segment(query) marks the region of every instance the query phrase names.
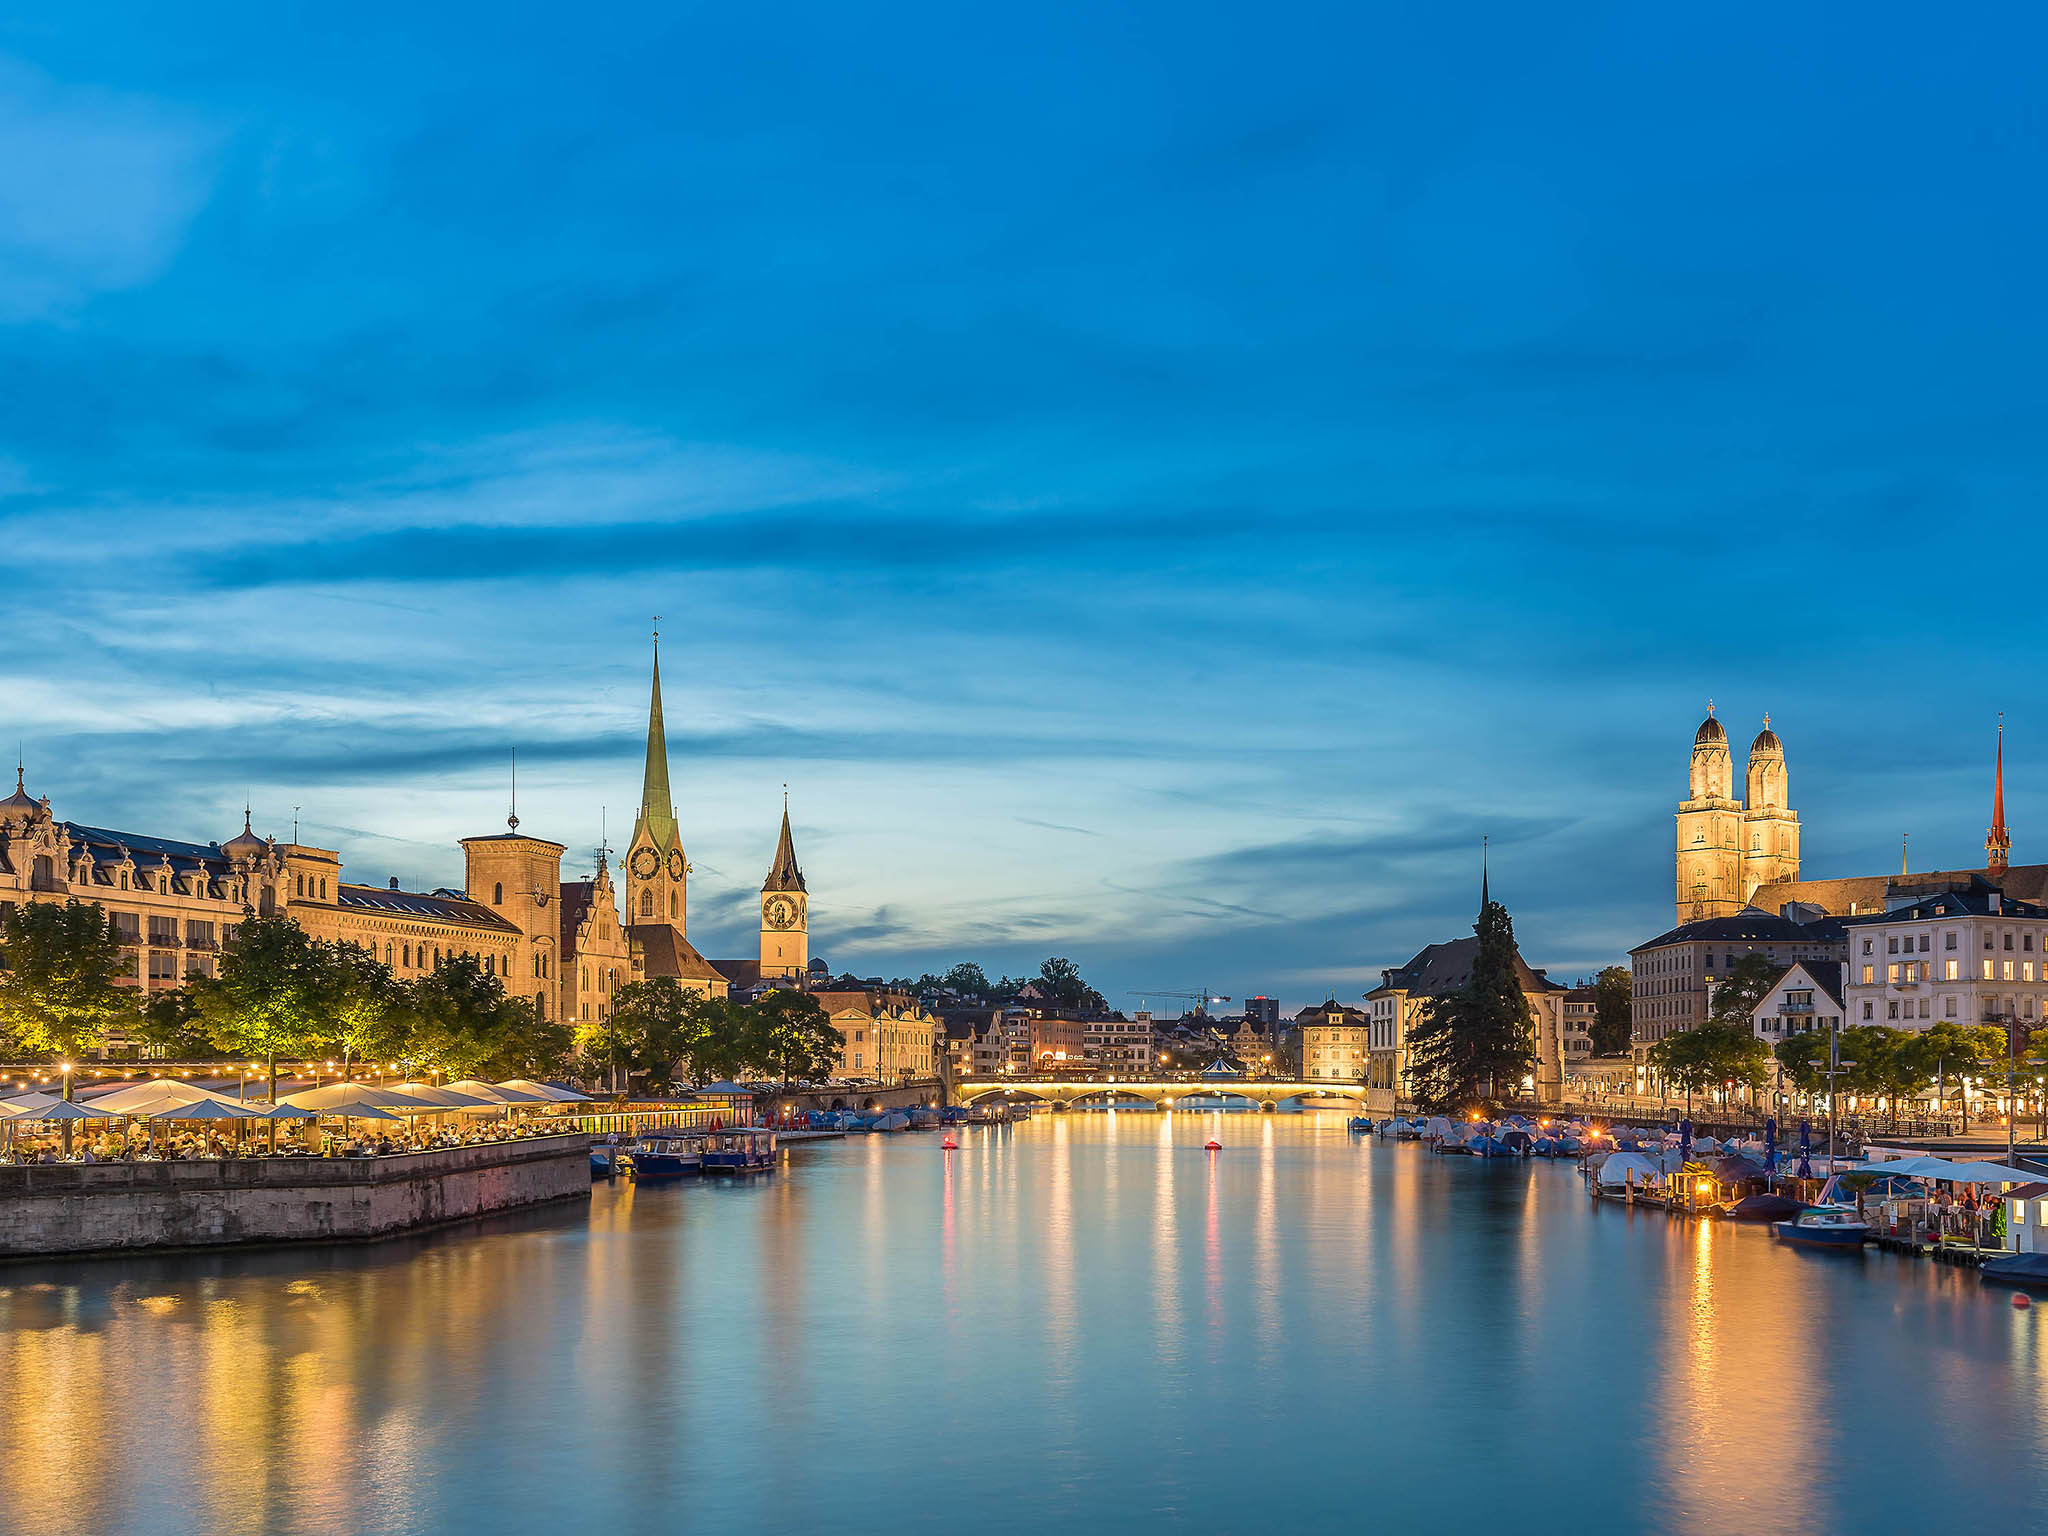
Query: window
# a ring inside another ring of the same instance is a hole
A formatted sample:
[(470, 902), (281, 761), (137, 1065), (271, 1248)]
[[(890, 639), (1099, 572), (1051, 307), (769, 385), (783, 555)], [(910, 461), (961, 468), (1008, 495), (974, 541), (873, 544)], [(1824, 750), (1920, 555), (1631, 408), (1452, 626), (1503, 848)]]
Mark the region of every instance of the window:
[(1865, 1020), (1869, 1020), (1873, 1018), (1873, 1005), (1871, 1001), (1865, 1000), (1862, 1004), (1862, 1015)]
[(1890, 936), (1888, 939), (1888, 952), (1895, 954), (1899, 952), (1899, 942), (1897, 936)]
[(1866, 963), (1862, 968), (1862, 981), (1864, 985), (1874, 984), (1874, 966)]
[(1945, 1000), (1944, 1016), (1948, 1018), (1954, 1018), (1958, 1016), (1958, 998), (1954, 995), (1948, 995)]
[(1945, 934), (1945, 940), (1944, 949), (1951, 951), (1956, 950), (1958, 946), (1957, 941), (1958, 936), (1955, 932), (1951, 931)]
[(2013, 934), (2008, 930), (2003, 936), (2003, 949), (2010, 952), (2013, 948)]
[(2014, 961), (2005, 959), (2002, 963), (2002, 980), (2010, 981), (2014, 979)]
[(1889, 984), (1897, 984), (1900, 978), (1900, 967), (1898, 963), (1890, 963), (1887, 967), (1887, 978)]
[(1930, 1017), (1931, 999), (1923, 997), (1918, 1001), (1918, 1017), (1925, 1019)]
[(1994, 962), (1988, 959), (1981, 962), (1981, 979), (1986, 980), (1993, 979)]
[(1897, 1000), (1888, 1001), (1888, 1018), (1895, 1019), (1899, 1018), (1899, 1012)]
[(1944, 960), (1943, 979), (1949, 981), (1959, 980), (1959, 961), (1952, 959)]
[(1931, 946), (1931, 936), (1927, 934), (1921, 934), (1918, 939), (1918, 948), (1919, 952), (1925, 953), (1929, 951)]
[(394, 957), (394, 948), (391, 942), (387, 941), (384, 947), (384, 963), (388, 969), (393, 965)]
[(2029, 982), (2034, 981), (2034, 962), (2030, 960), (2021, 961), (2021, 980)]
[(654, 915), (653, 896), (651, 891), (643, 890), (641, 894), (640, 909), (642, 916), (650, 918)]
[(1873, 953), (1873, 940), (1867, 936), (1862, 940), (1862, 954), (1869, 955)]
[(502, 882), (494, 883), (493, 894), (493, 904), (502, 906), (503, 901), (503, 887)]

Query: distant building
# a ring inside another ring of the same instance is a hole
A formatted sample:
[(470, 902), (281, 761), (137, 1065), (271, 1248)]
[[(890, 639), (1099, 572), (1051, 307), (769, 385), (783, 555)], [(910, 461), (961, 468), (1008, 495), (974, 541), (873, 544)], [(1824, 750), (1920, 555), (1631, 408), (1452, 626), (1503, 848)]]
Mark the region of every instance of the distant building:
[(841, 1056), (833, 1075), (840, 1078), (871, 1079), (884, 1084), (937, 1077), (943, 1028), (938, 1019), (909, 992), (887, 987), (848, 989), (836, 987), (811, 991), (832, 1026), (842, 1034)]
[(1739, 958), (1759, 954), (1781, 967), (1801, 960), (1840, 961), (1846, 958), (1843, 924), (1824, 918), (1810, 924), (1752, 909), (1738, 914), (1686, 923), (1635, 948), (1630, 954), (1632, 979), (1632, 1040), (1642, 1082), (1647, 1082), (1645, 1056), (1647, 1049), (1670, 1034), (1695, 1027), (1708, 1017), (1712, 990)]
[[(1407, 1100), (1408, 1040), (1430, 999), (1461, 991), (1469, 981), (1479, 945), (1477, 935), (1426, 947), (1403, 966), (1383, 971), (1382, 985), (1366, 995), (1370, 1023), (1366, 1102), (1371, 1109), (1390, 1113)], [(1567, 989), (1525, 963), (1517, 950), (1514, 965), (1534, 1022), (1536, 1065), (1533, 1084), (1539, 1101), (1553, 1101), (1562, 1096), (1562, 998)]]
[(1748, 905), (1759, 887), (1798, 878), (1800, 864), (1800, 825), (1789, 805), (1785, 753), (1767, 718), (1749, 749), (1744, 800), (1733, 797), (1732, 762), (1726, 730), (1714, 716), (1711, 701), (1707, 717), (1698, 728), (1692, 750), (1688, 798), (1677, 808), (1675, 921), (1682, 923), (1735, 914)]
[(1140, 1075), (1150, 1072), (1152, 1059), (1152, 1034), (1150, 1021), (1128, 1018), (1120, 1010), (1083, 1019), (1083, 1059), (1091, 1064), (1117, 1075)]
[(1844, 966), (1839, 962), (1803, 961), (1787, 966), (1751, 1011), (1751, 1026), (1755, 1036), (1774, 1048), (1786, 1038), (1812, 1030), (1838, 1029), (1847, 1022), (1841, 991)]
[(1369, 1066), (1371, 1014), (1333, 1001), (1300, 1010), (1294, 1017), (1301, 1036), (1301, 1070), (1304, 1080), (1334, 1080), (1349, 1084), (1363, 1083)]
[(1928, 893), (1885, 912), (1844, 918), (1849, 953), (1841, 996), (1849, 1023), (1923, 1030), (1940, 1021), (1967, 1025), (2015, 1020), (2022, 1026), (2048, 1021), (2048, 906), (2016, 900), (1977, 876), (1950, 889)]
[(1278, 1029), (1280, 1018), (1278, 998), (1261, 995), (1245, 999), (1243, 1016), (1260, 1028), (1270, 1033)]
[(1561, 1042), (1565, 1068), (1568, 1075), (1592, 1054), (1592, 1027), (1597, 1015), (1596, 987), (1589, 983), (1570, 988), (1560, 999)]

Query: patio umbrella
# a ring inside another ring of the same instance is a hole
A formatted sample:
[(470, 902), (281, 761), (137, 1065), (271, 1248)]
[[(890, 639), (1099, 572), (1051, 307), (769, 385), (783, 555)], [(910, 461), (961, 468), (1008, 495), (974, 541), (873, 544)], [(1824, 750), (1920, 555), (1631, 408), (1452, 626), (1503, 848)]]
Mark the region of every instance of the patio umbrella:
[(540, 1094), (493, 1084), (470, 1078), (448, 1085), (453, 1091), (472, 1096), (485, 1101), (494, 1107), (502, 1108), (508, 1105), (551, 1102)]
[(447, 1112), (482, 1108), (495, 1109), (501, 1107), (498, 1103), (448, 1088), (417, 1082), (406, 1082), (394, 1085), (394, 1090), (427, 1103), (438, 1105)]
[(258, 1110), (263, 1118), (278, 1121), (301, 1121), (316, 1120), (320, 1114), (317, 1110), (306, 1109), (286, 1103), (281, 1103), (274, 1106), (269, 1106)]
[(352, 1082), (344, 1082), (287, 1096), (280, 1102), (286, 1105), (347, 1118), (397, 1119), (406, 1114), (440, 1112), (442, 1108), (393, 1089)]
[(52, 1098), (46, 1104), (21, 1110), (10, 1117), (26, 1121), (58, 1122), (63, 1121), (111, 1120), (119, 1117), (85, 1103)]
[(555, 1102), (591, 1102), (589, 1096), (552, 1084), (523, 1079), (513, 1079), (498, 1085), (501, 1089), (535, 1094)]
[(259, 1119), (267, 1117), (265, 1106), (239, 1104), (234, 1101), (203, 1098), (183, 1103), (166, 1102), (164, 1107), (155, 1110), (141, 1109), (128, 1111), (139, 1118), (206, 1121)]
[(158, 1079), (134, 1084), (95, 1096), (88, 1101), (96, 1107), (118, 1116), (167, 1117), (176, 1118), (170, 1112), (173, 1108), (208, 1102), (246, 1108), (238, 1100), (188, 1082), (169, 1079)]

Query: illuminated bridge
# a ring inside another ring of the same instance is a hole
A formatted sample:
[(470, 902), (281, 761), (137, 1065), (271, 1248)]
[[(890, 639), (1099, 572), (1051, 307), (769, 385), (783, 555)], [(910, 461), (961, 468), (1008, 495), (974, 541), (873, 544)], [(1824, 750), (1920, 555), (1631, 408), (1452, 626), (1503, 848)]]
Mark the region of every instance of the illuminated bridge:
[(1363, 1108), (1366, 1087), (1357, 1083), (1254, 1079), (1196, 1080), (1100, 1080), (987, 1078), (956, 1081), (952, 1095), (955, 1102), (966, 1106), (991, 1097), (1044, 1102), (1057, 1109), (1145, 1104), (1157, 1108), (1216, 1108), (1229, 1099), (1245, 1100), (1268, 1112), (1291, 1100), (1323, 1100)]

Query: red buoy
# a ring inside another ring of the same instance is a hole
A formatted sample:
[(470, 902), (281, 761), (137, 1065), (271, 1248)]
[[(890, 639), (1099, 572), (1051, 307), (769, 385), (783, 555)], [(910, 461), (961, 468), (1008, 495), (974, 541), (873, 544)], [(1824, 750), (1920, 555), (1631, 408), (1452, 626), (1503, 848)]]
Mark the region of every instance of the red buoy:
[(2030, 1298), (2024, 1293), (2014, 1293), (2012, 1300), (2012, 1306), (2017, 1309), (2025, 1309), (2031, 1306)]
[(1212, 1138), (1205, 1143), (1205, 1150), (1210, 1151), (1218, 1151), (1222, 1150), (1222, 1145), (1219, 1140)]
[(952, 1136), (949, 1135), (943, 1139), (941, 1144), (942, 1150), (957, 1150), (958, 1144)]

